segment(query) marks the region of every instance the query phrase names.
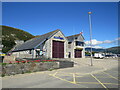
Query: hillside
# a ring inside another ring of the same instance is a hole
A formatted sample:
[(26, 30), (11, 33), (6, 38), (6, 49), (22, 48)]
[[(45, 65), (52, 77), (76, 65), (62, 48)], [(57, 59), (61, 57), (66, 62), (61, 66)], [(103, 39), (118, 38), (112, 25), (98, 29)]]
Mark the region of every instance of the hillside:
[(120, 46), (116, 47), (113, 47), (106, 49), (108, 53), (109, 52), (119, 54), (120, 54)]
[[(104, 52), (104, 49), (100, 48), (102, 49), (96, 48), (92, 48), (92, 51), (97, 52)], [(91, 48), (87, 47), (86, 49), (85, 47), (85, 51), (91, 51)]]
[[(94, 52), (102, 52), (111, 53), (120, 54), (120, 46), (118, 47), (113, 47), (105, 49), (100, 48), (102, 49), (92, 48), (93, 53)], [(91, 48), (85, 48), (86, 53), (87, 52), (91, 51)]]
[(3, 54), (4, 53), (8, 52), (12, 47), (13, 49), (13, 47), (15, 44), (15, 40), (24, 40), (25, 41), (30, 39), (34, 37), (34, 36), (29, 33), (19, 29), (7, 26), (1, 26), (0, 25), (0, 29), (2, 27), (2, 43), (4, 46), (2, 50)]

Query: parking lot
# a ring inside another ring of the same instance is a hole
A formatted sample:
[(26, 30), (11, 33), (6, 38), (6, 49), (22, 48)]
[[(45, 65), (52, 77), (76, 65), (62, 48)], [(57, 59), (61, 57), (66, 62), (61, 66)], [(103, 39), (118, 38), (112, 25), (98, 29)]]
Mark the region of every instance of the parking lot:
[(80, 59), (72, 60), (75, 62), (75, 66), (71, 68), (66, 68), (50, 71), (37, 72), (29, 74), (24, 74), (12, 76), (7, 76), (3, 78), (2, 83), (3, 88), (103, 88), (107, 90), (109, 90), (109, 88), (118, 88), (119, 83), (118, 82), (118, 60), (116, 59), (94, 59), (93, 62), (93, 66), (90, 66), (90, 60), (89, 58), (87, 59)]
[(53, 76), (53, 77), (66, 82), (80, 86), (79, 89), (82, 85), (83, 88), (118, 88), (118, 72), (116, 68), (113, 69), (104, 71), (101, 71), (97, 73), (70, 73), (60, 72), (56, 72), (52, 74), (48, 74), (52, 76)]

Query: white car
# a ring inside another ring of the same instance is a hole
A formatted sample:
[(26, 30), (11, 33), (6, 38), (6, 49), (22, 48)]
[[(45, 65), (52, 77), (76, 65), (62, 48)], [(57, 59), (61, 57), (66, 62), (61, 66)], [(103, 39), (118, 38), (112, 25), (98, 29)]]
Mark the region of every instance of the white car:
[(94, 58), (98, 58), (103, 59), (105, 57), (104, 54), (99, 53), (95, 53), (94, 56)]
[(117, 56), (118, 55), (114, 54), (113, 53), (112, 58), (117, 58)]

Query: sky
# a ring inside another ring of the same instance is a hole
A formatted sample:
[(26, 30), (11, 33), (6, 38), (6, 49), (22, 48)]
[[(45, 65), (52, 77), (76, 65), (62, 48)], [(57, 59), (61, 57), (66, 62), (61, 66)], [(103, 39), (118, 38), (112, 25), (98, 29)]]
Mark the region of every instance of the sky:
[(101, 47), (106, 48), (113, 47), (117, 45), (117, 41), (120, 40), (119, 36), (118, 35), (118, 3), (116, 2), (2, 2), (2, 25), (4, 25), (14, 27), (20, 29), (21, 29), (30, 33), (33, 35), (41, 35), (57, 29), (59, 29), (63, 32), (65, 36), (69, 36), (71, 35), (78, 34), (83, 31), (83, 35), (85, 39), (86, 45), (89, 46), (90, 35), (89, 28), (89, 23), (88, 12), (90, 11), (92, 12), (91, 16), (92, 20), (92, 42), (95, 48), (96, 47)]

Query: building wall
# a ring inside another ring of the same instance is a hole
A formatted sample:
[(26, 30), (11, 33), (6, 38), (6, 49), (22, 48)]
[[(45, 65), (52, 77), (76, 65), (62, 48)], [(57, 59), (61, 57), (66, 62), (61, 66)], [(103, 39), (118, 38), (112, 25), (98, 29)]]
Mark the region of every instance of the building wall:
[(84, 40), (82, 36), (80, 35), (79, 34), (77, 41), (85, 42), (84, 41)]
[(74, 58), (74, 42), (70, 43), (72, 44), (69, 44), (68, 50), (68, 54), (70, 51), (71, 55), (71, 58)]
[[(68, 56), (67, 47), (69, 46), (67, 44), (68, 42), (65, 37), (61, 32), (60, 30), (59, 32), (58, 32), (49, 39), (50, 41), (49, 40), (50, 44), (50, 53), (49, 51), (51, 59), (52, 57), (52, 46), (53, 44), (52, 45), (53, 40), (57, 41), (61, 41), (64, 42), (64, 58), (67, 58)], [(59, 39), (55, 39), (54, 36), (59, 37), (65, 38), (63, 40)]]
[[(85, 58), (85, 46), (81, 46), (82, 52), (82, 58)], [(77, 40), (83, 42), (84, 42), (84, 38), (80, 35)]]
[(83, 47), (82, 54), (82, 58), (85, 58), (85, 47)]
[(45, 43), (43, 47), (43, 55), (47, 58), (51, 58), (51, 53), (50, 55), (51, 51), (51, 43), (49, 38)]
[(14, 52), (13, 51), (12, 56), (14, 56), (18, 58), (20, 57), (21, 58), (34, 58), (35, 57), (34, 54), (34, 50), (31, 50), (31, 54), (30, 55), (30, 50), (26, 50), (24, 51)]
[[(84, 46), (76, 46), (75, 41), (79, 41), (84, 42), (84, 40), (82, 36), (81, 35), (79, 36), (78, 37), (76, 40), (74, 39), (71, 44), (68, 45), (68, 52), (71, 52), (71, 58), (75, 58), (75, 57), (74, 54), (75, 56), (75, 51), (73, 50), (78, 49), (82, 49), (82, 58), (85, 58), (85, 50)], [(69, 47), (70, 47), (70, 48), (69, 49)]]
[[(45, 42), (43, 46), (42, 52), (43, 50), (43, 56), (47, 58), (52, 58), (52, 55), (53, 51), (52, 53), (53, 49), (52, 51), (53, 40), (57, 41), (61, 41), (64, 42), (64, 58), (67, 58), (68, 56), (68, 50), (67, 52), (68, 48), (67, 49), (68, 45), (67, 44), (68, 42), (64, 36), (61, 32), (60, 30), (59, 32), (58, 32), (46, 41)], [(65, 38), (63, 40), (54, 38), (54, 36), (59, 37)], [(36, 48), (39, 49), (41, 48)], [(39, 46), (38, 45), (38, 47), (39, 47)]]

